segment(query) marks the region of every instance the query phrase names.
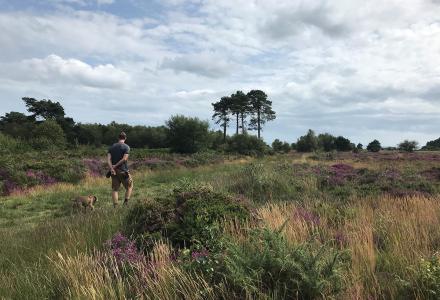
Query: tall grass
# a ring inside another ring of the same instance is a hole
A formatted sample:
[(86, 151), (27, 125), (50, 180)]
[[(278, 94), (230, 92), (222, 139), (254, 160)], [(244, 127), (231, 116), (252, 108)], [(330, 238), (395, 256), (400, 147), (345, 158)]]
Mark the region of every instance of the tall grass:
[[(253, 203), (251, 217), (245, 221), (224, 220), (222, 237), (231, 244), (209, 260), (223, 260), (223, 269), (216, 270), (220, 276), (218, 280), (212, 280), (202, 272), (188, 268), (176, 253), (181, 253), (164, 242), (156, 242), (152, 250), (139, 261), (121, 264), (104, 246), (106, 241), (122, 228), (125, 211), (110, 209), (109, 182), (99, 178), (87, 178), (80, 184), (59, 184), (46, 188), (38, 188), (2, 199), (0, 205), (0, 299), (42, 299), (53, 298), (98, 299), (279, 299), (287, 298), (283, 283), (290, 282), (289, 273), (298, 262), (305, 266), (318, 254), (326, 258), (322, 264), (329, 262), (335, 253), (349, 253), (350, 261), (338, 274), (346, 289), (340, 289), (333, 295), (328, 284), (322, 295), (312, 297), (347, 299), (436, 299), (440, 291), (435, 289), (440, 281), (440, 264), (436, 252), (440, 247), (440, 196), (435, 193), (416, 193), (412, 196), (393, 196), (380, 190), (370, 192), (369, 188), (375, 188), (377, 176), (392, 165), (402, 176), (399, 180), (412, 179), (415, 183), (396, 182), (408, 189), (417, 189), (419, 181), (425, 183), (419, 169), (437, 167), (435, 162), (401, 156), (394, 162), (385, 157), (366, 157), (339, 156), (334, 159), (319, 158), (312, 160), (306, 154), (268, 158), (254, 162), (243, 161), (238, 164), (229, 163), (217, 166), (206, 166), (190, 170), (181, 168), (173, 170), (151, 171), (135, 174), (136, 187), (133, 201), (149, 198), (160, 198), (170, 192), (180, 180), (211, 183), (215, 191), (234, 194)], [(331, 186), (322, 184), (330, 174), (314, 172), (331, 167), (335, 162), (349, 164), (356, 168), (368, 168), (362, 180)], [(95, 211), (88, 214), (70, 214), (69, 198), (76, 193), (95, 193), (100, 200)], [(319, 278), (325, 272), (318, 267), (304, 269), (310, 278)], [(272, 232), (279, 232), (280, 239), (273, 237)], [(439, 183), (434, 179), (429, 184), (435, 187)], [(243, 282), (249, 285), (245, 289), (240, 289)], [(274, 282), (275, 289), (264, 281)], [(362, 184), (367, 191), (359, 192)], [(289, 272), (283, 268), (289, 263)], [(243, 276), (234, 281), (234, 275)], [(267, 232), (260, 236), (254, 232)], [(295, 258), (296, 252), (304, 255)]]

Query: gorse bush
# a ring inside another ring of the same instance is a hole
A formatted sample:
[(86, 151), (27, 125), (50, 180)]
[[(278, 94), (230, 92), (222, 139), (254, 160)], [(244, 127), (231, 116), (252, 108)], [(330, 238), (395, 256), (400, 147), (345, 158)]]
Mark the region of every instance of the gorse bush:
[(175, 245), (188, 245), (196, 244), (208, 246), (211, 241), (215, 241), (218, 237), (220, 233), (218, 222), (224, 219), (235, 219), (242, 220), (248, 217), (250, 209), (249, 205), (241, 200), (213, 190), (212, 186), (204, 184), (195, 184), (184, 181), (175, 187), (172, 193), (168, 196), (138, 203), (129, 212), (126, 221), (126, 232), (134, 235), (142, 247), (148, 249), (156, 239), (167, 238)]
[(308, 243), (297, 245), (290, 245), (279, 232), (271, 231), (267, 229), (260, 229), (252, 232), (247, 240), (242, 243), (229, 243), (224, 260), (224, 275), (227, 286), (233, 290), (238, 298), (247, 295), (257, 296), (262, 291), (268, 294), (275, 294), (284, 299), (314, 299), (338, 295), (345, 287), (344, 277), (347, 270), (349, 258), (347, 253), (334, 250), (326, 246), (321, 246)]

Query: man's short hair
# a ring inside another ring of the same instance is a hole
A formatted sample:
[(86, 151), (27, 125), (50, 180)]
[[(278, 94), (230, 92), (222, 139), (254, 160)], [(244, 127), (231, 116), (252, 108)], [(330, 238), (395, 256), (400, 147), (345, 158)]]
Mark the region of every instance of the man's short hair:
[(119, 139), (122, 140), (126, 140), (126, 136), (127, 137), (125, 132), (122, 131), (119, 135)]

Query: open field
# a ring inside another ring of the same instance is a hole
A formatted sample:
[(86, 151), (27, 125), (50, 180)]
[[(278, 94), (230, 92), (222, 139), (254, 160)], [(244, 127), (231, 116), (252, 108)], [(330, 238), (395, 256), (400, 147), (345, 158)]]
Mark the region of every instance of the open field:
[[(217, 160), (198, 166), (160, 164), (155, 168), (140, 168), (134, 173), (135, 189), (129, 206), (112, 209), (109, 180), (100, 176), (89, 176), (74, 183), (60, 183), (33, 187), (29, 192), (20, 191), (0, 199), (0, 298), (15, 299), (71, 298), (78, 299), (142, 298), (151, 299), (318, 299), (438, 299), (440, 295), (440, 263), (437, 255), (440, 245), (440, 154), (436, 152), (419, 152), (408, 154), (394, 152), (369, 153), (287, 154), (250, 159)], [(94, 213), (72, 213), (70, 199), (79, 194), (94, 194), (99, 198)], [(149, 163), (165, 160), (149, 157)]]

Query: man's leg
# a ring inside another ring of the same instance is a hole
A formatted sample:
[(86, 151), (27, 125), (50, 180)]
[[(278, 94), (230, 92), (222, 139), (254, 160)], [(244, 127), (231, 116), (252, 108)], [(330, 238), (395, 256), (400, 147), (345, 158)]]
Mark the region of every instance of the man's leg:
[(112, 194), (112, 198), (114, 207), (116, 207), (118, 204), (118, 191), (114, 191), (113, 189)]
[(127, 180), (128, 181), (124, 184), (125, 190), (126, 188), (124, 204), (127, 204), (131, 196), (131, 195), (133, 188), (133, 181), (131, 175), (130, 176)]
[(116, 207), (118, 204), (118, 193), (120, 185), (120, 181), (117, 175), (113, 175), (115, 176), (112, 176), (112, 198), (114, 207)]

